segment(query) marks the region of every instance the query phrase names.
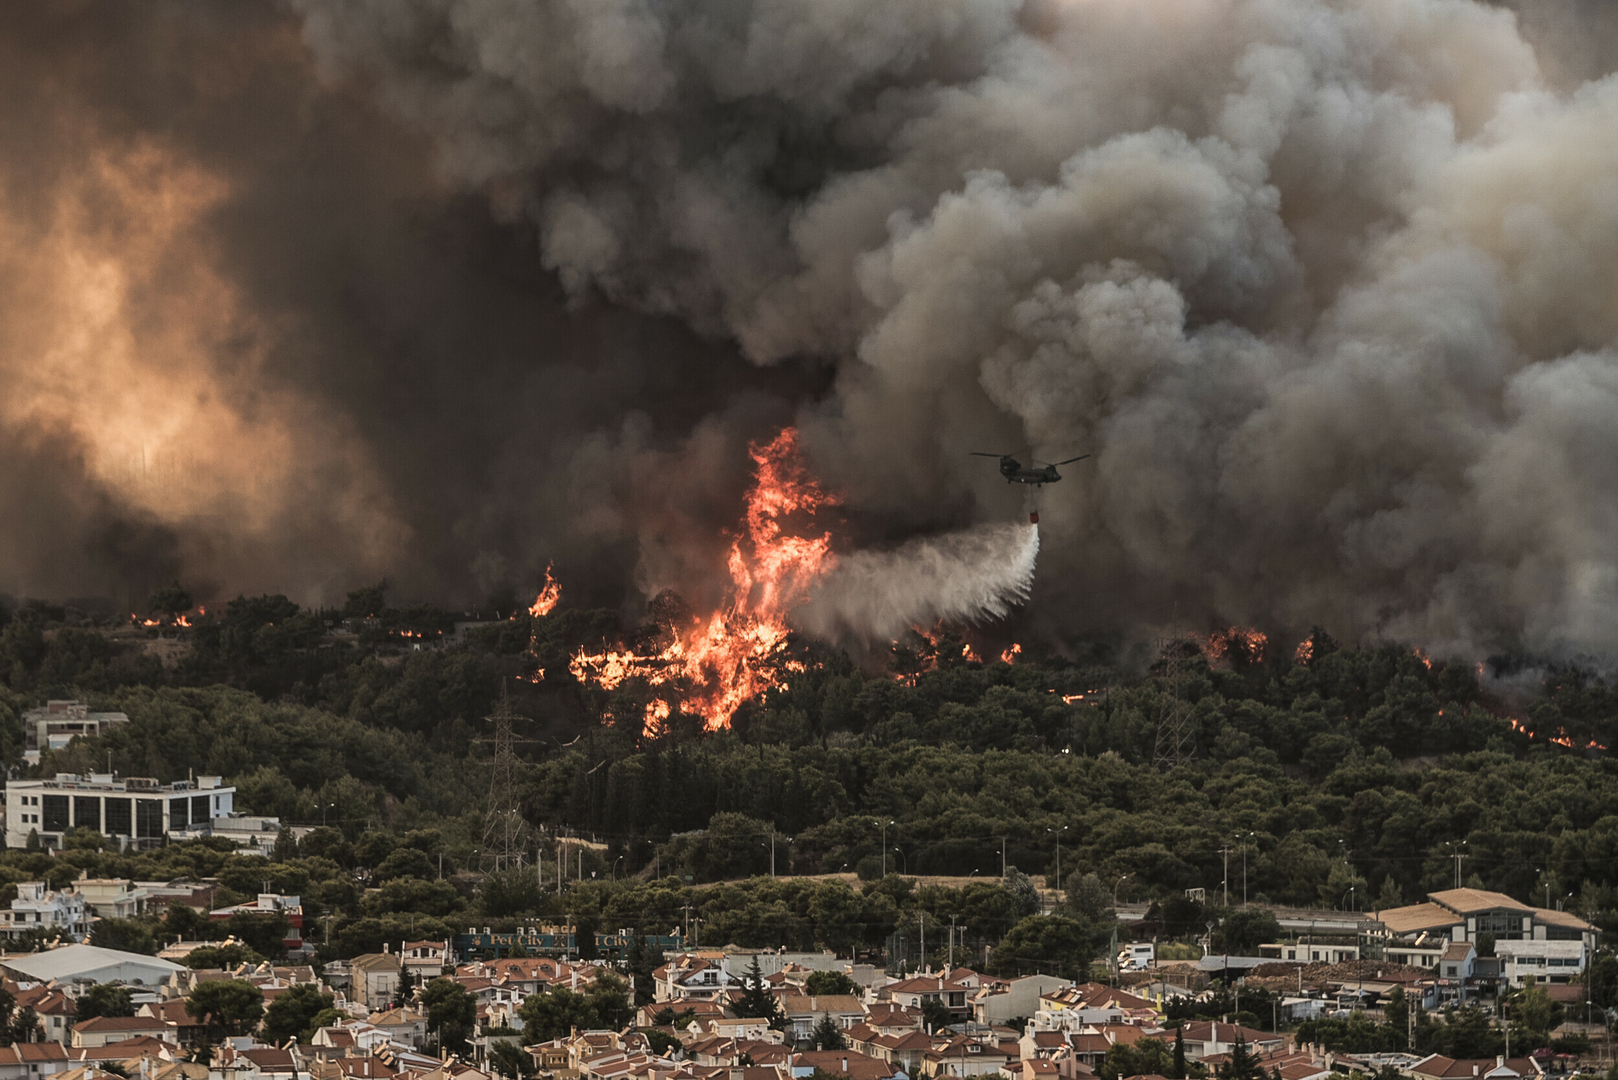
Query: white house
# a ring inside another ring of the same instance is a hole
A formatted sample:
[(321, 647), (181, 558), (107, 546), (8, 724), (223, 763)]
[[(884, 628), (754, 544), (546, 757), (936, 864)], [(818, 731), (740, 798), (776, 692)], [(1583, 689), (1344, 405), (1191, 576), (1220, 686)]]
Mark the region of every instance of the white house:
[(995, 981), (984, 985), (969, 996), (974, 1020), (985, 1024), (1004, 1024), (1015, 1018), (1031, 1016), (1040, 1009), (1041, 996), (1071, 984), (1067, 981), (1056, 976), (1028, 975), (1004, 981)]
[(138, 886), (131, 879), (92, 879), (87, 877), (87, 870), (74, 884), (74, 888), (96, 916), (104, 918), (130, 918), (144, 911), (150, 894), (147, 890)]
[(0, 934), (15, 939), (32, 931), (41, 930), (53, 936), (65, 936), (77, 941), (83, 937), (86, 927), (85, 897), (75, 891), (67, 890), (60, 892), (50, 890), (46, 882), (25, 882), (18, 885), (18, 896), (10, 905), (11, 910), (0, 913)]

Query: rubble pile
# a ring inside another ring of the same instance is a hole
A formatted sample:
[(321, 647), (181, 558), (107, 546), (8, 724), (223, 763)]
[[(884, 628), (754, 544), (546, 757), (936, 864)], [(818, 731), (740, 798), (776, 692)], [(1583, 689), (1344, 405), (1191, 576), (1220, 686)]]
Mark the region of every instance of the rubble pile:
[(1430, 977), (1431, 972), (1423, 968), (1375, 960), (1363, 959), (1336, 963), (1314, 962), (1302, 965), (1291, 962), (1278, 962), (1259, 965), (1250, 971), (1245, 981), (1247, 986), (1274, 991), (1296, 990), (1300, 979), (1305, 988), (1323, 989), (1329, 986), (1356, 981), (1375, 982), (1407, 982)]

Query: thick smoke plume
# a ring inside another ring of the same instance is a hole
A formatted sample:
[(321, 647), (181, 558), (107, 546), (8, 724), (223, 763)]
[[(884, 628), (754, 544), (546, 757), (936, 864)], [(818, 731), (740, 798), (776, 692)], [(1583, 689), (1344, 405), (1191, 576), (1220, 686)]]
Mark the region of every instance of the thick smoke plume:
[(848, 635), (892, 641), (912, 626), (931, 626), (940, 621), (959, 623), (1004, 617), (1030, 594), (1039, 546), (1037, 525), (987, 524), (942, 535), (916, 538), (891, 551), (862, 551), (843, 558), (820, 583), (811, 601), (797, 612), (794, 620), (809, 631), (828, 637)]
[[(1606, 6), (1569, 0), (1165, 0), (290, 0), (292, 9), (33, 5), (5, 31), (10, 116), (0, 126), (0, 439), (63, 480), (0, 568), (29, 589), (66, 576), (62, 542), (109, 580), (179, 571), (327, 597), (381, 570), (444, 598), (536, 578), (547, 559), (596, 595), (715, 592), (745, 476), (745, 444), (795, 421), (815, 467), (881, 544), (1019, 517), (1016, 498), (971, 450), (1093, 455), (1043, 498), (1045, 552), (1027, 618), (1055, 635), (1189, 619), (1417, 640), (1434, 650), (1618, 651), (1618, 304), (1618, 151), (1613, 19)], [(30, 497), (20, 468), (0, 496)]]

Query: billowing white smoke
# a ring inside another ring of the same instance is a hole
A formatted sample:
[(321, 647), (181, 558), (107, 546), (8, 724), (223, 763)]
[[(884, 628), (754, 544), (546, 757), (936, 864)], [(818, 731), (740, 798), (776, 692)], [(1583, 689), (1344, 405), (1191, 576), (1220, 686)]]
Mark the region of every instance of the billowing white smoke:
[[(1179, 616), (1305, 630), (1314, 621), (1343, 636), (1391, 633), (1438, 648), (1618, 649), (1618, 78), (1552, 91), (1510, 11), (1472, 0), (428, 0), (296, 0), (310, 44), (332, 71), (363, 70), (397, 112), (439, 137), (446, 176), (487, 190), (505, 212), (534, 222), (545, 262), (572, 291), (664, 313), (734, 340), (760, 364), (812, 353), (840, 365), (835, 394), (800, 417), (806, 449), (852, 506), (920, 523), (945, 505), (1003, 521), (1015, 512), (992, 470), (964, 451), (1026, 448), (1043, 457), (1096, 456), (1049, 496), (1044, 614), (1067, 631)], [(862, 606), (852, 594), (836, 620), (888, 626), (902, 599)], [(626, 423), (615, 468), (581, 461), (588, 476), (635, 472), (639, 426)], [(656, 530), (628, 518), (620, 526), (656, 556)]]
[(938, 536), (916, 538), (891, 551), (862, 551), (841, 558), (835, 568), (820, 582), (809, 602), (793, 612), (793, 621), (802, 628), (825, 637), (856, 636), (890, 641), (914, 625), (931, 626), (942, 620), (957, 623), (1002, 617), (1029, 595), (1039, 547), (1038, 526), (998, 522)]

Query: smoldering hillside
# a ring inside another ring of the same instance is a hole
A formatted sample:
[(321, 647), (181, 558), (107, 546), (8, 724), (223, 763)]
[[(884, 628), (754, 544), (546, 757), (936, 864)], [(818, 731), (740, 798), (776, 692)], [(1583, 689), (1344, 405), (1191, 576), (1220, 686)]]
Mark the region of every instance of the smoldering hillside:
[(297, 0), (282, 8), (39, 6), (6, 31), (8, 87), (26, 104), (0, 127), (3, 431), (20, 448), (7, 497), (20, 507), (48, 473), (49, 504), (10, 540), (2, 572), (34, 592), (183, 571), (227, 589), (276, 587), (318, 598), (388, 570), (413, 590), (453, 599), (531, 578), (548, 557), (599, 596), (717, 589), (746, 464), (745, 442), (796, 420), (817, 473), (842, 492), (855, 541), (891, 544), (888, 568), (916, 538), (1017, 519), (1023, 505), (970, 449), (1095, 456), (1041, 497), (1040, 567), (1026, 615), (1030, 631), (1067, 635), (1186, 620), (1404, 637), (1435, 649), (1610, 653), (1618, 643), (1613, 270), (1618, 244), (1612, 18), (1601, 5), (1522, 0), (1517, 11), (1464, 0), (970, 0), (518, 3), (499, 0)]

